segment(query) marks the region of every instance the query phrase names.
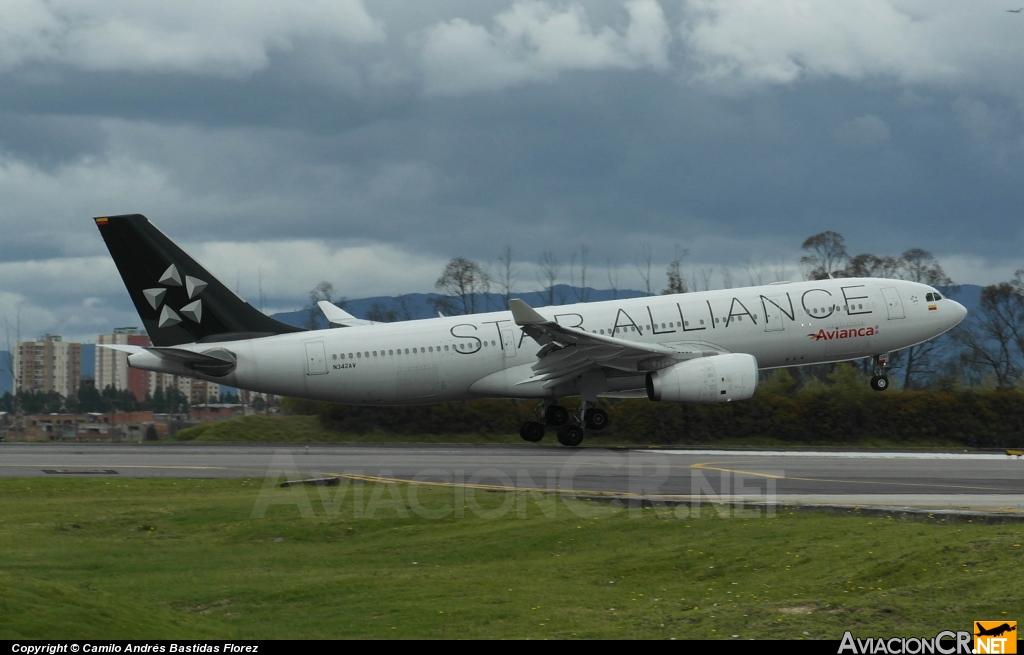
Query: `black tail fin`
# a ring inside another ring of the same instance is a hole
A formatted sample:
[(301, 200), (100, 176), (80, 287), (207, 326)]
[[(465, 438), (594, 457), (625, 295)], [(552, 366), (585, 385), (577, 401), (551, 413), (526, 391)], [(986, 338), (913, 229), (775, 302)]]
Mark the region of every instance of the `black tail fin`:
[(155, 346), (170, 346), (199, 341), (210, 342), (261, 337), (302, 330), (269, 318), (233, 293), (140, 214), (95, 218), (96, 223), (148, 333)]

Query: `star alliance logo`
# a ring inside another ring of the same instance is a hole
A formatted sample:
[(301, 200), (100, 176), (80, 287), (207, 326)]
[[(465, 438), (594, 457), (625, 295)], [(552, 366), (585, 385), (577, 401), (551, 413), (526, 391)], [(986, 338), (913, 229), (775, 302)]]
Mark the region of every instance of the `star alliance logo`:
[(182, 277), (175, 265), (171, 264), (157, 282), (167, 287), (184, 286), (190, 302), (179, 309), (180, 314), (167, 305), (161, 306), (166, 296), (167, 288), (158, 287), (143, 290), (144, 296), (152, 308), (160, 311), (158, 322), (160, 328), (172, 326), (182, 322), (182, 316), (196, 323), (200, 323), (202, 318), (202, 301), (196, 298), (207, 286), (207, 282), (191, 276), (185, 276), (183, 285)]

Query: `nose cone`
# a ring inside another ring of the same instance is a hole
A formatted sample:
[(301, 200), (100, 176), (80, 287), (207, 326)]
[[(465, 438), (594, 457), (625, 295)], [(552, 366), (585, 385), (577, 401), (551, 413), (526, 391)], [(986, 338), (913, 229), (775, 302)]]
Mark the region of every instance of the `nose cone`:
[(966, 317), (968, 313), (966, 307), (955, 301), (949, 300), (952, 319), (951, 327), (955, 326), (962, 322)]

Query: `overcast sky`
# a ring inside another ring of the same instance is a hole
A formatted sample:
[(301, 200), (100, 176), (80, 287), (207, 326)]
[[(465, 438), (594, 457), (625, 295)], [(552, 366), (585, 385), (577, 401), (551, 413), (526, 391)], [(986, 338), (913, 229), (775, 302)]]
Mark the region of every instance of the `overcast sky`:
[(1006, 279), (1024, 265), (1021, 213), (1024, 208), (1024, 16), (1015, 0), (641, 0), (594, 2), (479, 0), (340, 0), (141, 3), (127, 0), (4, 0), (0, 9), (0, 314), (13, 325), (19, 310), (23, 338), (51, 332), (82, 340), (138, 320), (91, 217), (142, 212), (228, 284), (255, 302), (261, 275), (269, 311), (299, 308), (313, 285), (327, 279), (346, 297), (430, 291), (446, 260), (458, 255), (493, 264), (506, 244), (518, 259), (518, 288), (537, 289), (536, 260), (547, 249), (560, 258), (566, 283), (571, 254), (587, 244), (592, 285), (607, 288), (607, 261), (618, 267), (619, 287), (640, 287), (637, 253), (650, 245), (659, 289), (675, 249), (688, 249), (683, 271), (731, 269), (735, 285), (749, 283), (745, 267), (761, 264), (763, 281), (773, 281), (780, 264), (795, 278), (802, 240), (825, 229), (841, 232), (853, 253), (897, 254), (915, 246), (932, 251), (956, 282), (986, 284)]

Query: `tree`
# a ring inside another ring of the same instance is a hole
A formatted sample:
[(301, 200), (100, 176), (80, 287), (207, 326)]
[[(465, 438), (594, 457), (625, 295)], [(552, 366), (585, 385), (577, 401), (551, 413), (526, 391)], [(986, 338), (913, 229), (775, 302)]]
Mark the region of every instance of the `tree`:
[(442, 274), (435, 283), (435, 288), (444, 292), (444, 297), (430, 300), (432, 307), (450, 314), (474, 314), (477, 310), (478, 296), (489, 292), (491, 280), (489, 273), (477, 263), (463, 257), (455, 257), (449, 261)]
[(556, 304), (555, 289), (561, 266), (556, 256), (550, 251), (544, 251), (539, 261), (538, 281), (541, 285), (542, 291), (545, 295), (546, 305), (550, 306)]
[(512, 290), (516, 274), (516, 268), (513, 261), (513, 252), (510, 246), (506, 245), (501, 252), (498, 259), (500, 265), (498, 283), (501, 290), (504, 301), (504, 309), (508, 307), (508, 302), (511, 298)]
[(331, 300), (334, 293), (333, 284), (327, 281), (322, 281), (311, 290), (309, 295), (310, 303), (307, 308), (308, 315), (305, 327), (311, 330), (320, 329), (320, 320), (322, 313), (317, 303), (323, 301), (331, 302), (339, 307), (344, 307), (346, 302), (344, 298), (341, 298), (337, 301)]
[(373, 302), (366, 315), (367, 320), (383, 323), (388, 323), (397, 321), (398, 317), (398, 312), (394, 309), (388, 308), (384, 303), (378, 302)]
[(844, 237), (839, 233), (832, 231), (825, 231), (812, 236), (806, 239), (800, 247), (809, 253), (799, 260), (809, 269), (807, 279), (826, 279), (830, 276), (842, 276), (840, 270), (842, 263), (849, 259), (846, 249)]
[(613, 264), (611, 258), (606, 258), (607, 267), (606, 271), (610, 289), (612, 292), (613, 299), (617, 299), (617, 292), (619, 287), (618, 268), (617, 264)]
[(649, 296), (653, 295), (651, 283), (652, 279), (652, 249), (650, 244), (645, 244), (638, 252), (635, 264), (637, 270), (644, 283), (646, 295)]
[(586, 286), (586, 282), (587, 266), (589, 254), (589, 248), (586, 244), (582, 244), (580, 250), (579, 258), (580, 266), (580, 285), (578, 289), (575, 284), (576, 253), (574, 251), (570, 263), (570, 283), (572, 291), (578, 302), (587, 302), (589, 297), (589, 291)]
[(681, 259), (689, 253), (686, 249), (682, 250), (676, 245), (674, 258), (669, 264), (666, 271), (667, 279), (667, 287), (662, 291), (662, 295), (685, 293), (688, 291), (686, 282), (681, 270)]
[(982, 291), (978, 311), (968, 322), (954, 331), (954, 339), (962, 348), (962, 355), (966, 363), (976, 365), (990, 372), (998, 388), (1012, 388), (1024, 370), (1024, 270), (1018, 271), (1013, 280), (985, 287)]
[[(906, 251), (898, 258), (886, 258), (895, 260), (896, 277), (934, 286), (943, 287), (947, 293), (955, 289), (954, 283), (931, 253), (919, 248), (913, 248)], [(946, 338), (930, 340), (903, 350), (903, 389), (913, 389), (916, 383), (924, 374), (938, 374), (937, 355), (945, 349), (948, 342)]]

